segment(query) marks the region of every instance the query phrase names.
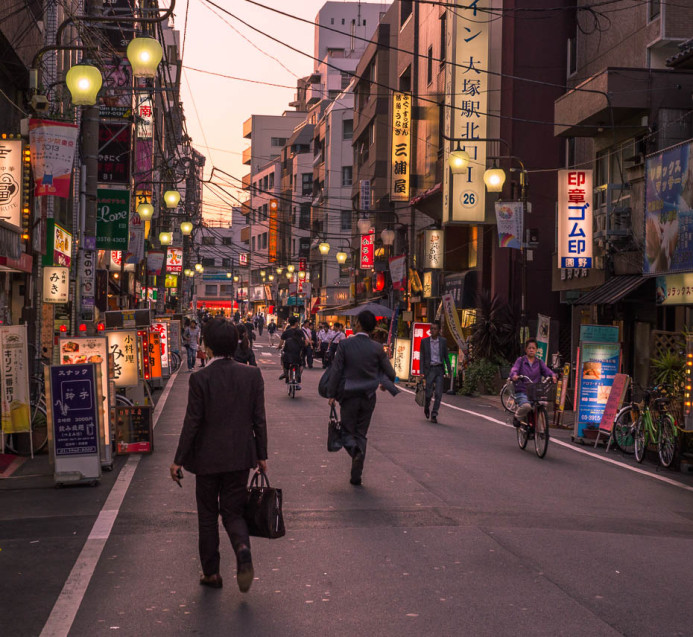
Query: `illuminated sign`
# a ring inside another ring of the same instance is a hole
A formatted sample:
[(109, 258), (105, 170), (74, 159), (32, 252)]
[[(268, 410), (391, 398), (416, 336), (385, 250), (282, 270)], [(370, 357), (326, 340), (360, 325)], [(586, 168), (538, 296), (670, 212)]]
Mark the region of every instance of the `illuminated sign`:
[(183, 255), (183, 248), (169, 247), (167, 248), (166, 263), (166, 272), (169, 273), (178, 274), (182, 273)]
[(18, 227), (22, 226), (21, 218), (22, 198), (22, 144), (20, 140), (12, 141), (2, 139), (0, 143), (0, 216), (8, 223)]
[(406, 93), (394, 92), (393, 98), (392, 147), (391, 164), (391, 185), (390, 200), (395, 201), (407, 201), (409, 197), (409, 184), (411, 145), (410, 141), (411, 125), (411, 95)]
[(360, 262), (360, 269), (374, 269), (374, 254), (375, 232), (368, 233), (370, 234), (361, 235)]
[(65, 267), (43, 267), (43, 303), (67, 303), (69, 299), (69, 268)]
[(572, 268), (583, 269), (592, 268), (593, 246), (593, 183), (592, 170), (558, 170), (558, 263), (560, 268)]
[(426, 230), (424, 234), (424, 261), (423, 265), (424, 269), (443, 269), (444, 265), (444, 234), (443, 230), (434, 229), (430, 230)]
[(409, 339), (401, 338), (396, 338), (393, 353), (393, 366), (396, 376), (400, 381), (404, 381), (408, 380), (410, 375), (411, 343)]
[(268, 243), (268, 260), (271, 264), (277, 261), (278, 238), (279, 231), (278, 233), (278, 201), (275, 199), (270, 199), (269, 206), (269, 220)]
[(411, 348), (411, 353), (410, 376), (421, 376), (420, 361), (421, 340), (430, 336), (430, 323), (413, 323), (412, 327)]
[(113, 376), (116, 388), (132, 386), (136, 386), (138, 382), (137, 347), (137, 335), (136, 331), (125, 330), (127, 331), (115, 331), (107, 333), (109, 355), (113, 356)]

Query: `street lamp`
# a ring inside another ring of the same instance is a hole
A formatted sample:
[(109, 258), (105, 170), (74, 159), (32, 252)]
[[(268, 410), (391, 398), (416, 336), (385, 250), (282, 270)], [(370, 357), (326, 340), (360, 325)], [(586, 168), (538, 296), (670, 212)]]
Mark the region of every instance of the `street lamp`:
[(171, 209), (177, 206), (181, 198), (180, 194), (175, 190), (169, 190), (164, 193), (164, 200), (167, 208)]
[(138, 214), (141, 220), (145, 221), (149, 221), (152, 219), (154, 212), (154, 208), (151, 204), (147, 203), (140, 203), (137, 207), (136, 211)]
[(325, 256), (329, 253), (330, 249), (330, 245), (328, 242), (324, 241), (319, 244), (318, 248), (321, 254), (321, 255)]
[(228, 272), (226, 274), (227, 279), (231, 279), (232, 277), (232, 273)]
[(292, 272), (287, 271), (286, 274), (287, 279), (291, 280), (293, 276)]
[(274, 277), (275, 278), (273, 274), (269, 274), (268, 279), (270, 281), (274, 281)]
[(448, 159), (449, 165), (453, 174), (462, 174), (470, 162), (470, 157), (468, 153), (460, 149), (451, 152)]
[(203, 268), (204, 267), (200, 264), (202, 263), (196, 263), (194, 267), (197, 272), (201, 272)]
[(261, 277), (265, 277), (266, 276), (266, 272), (263, 268), (261, 271), (260, 269), (260, 275)]
[(234, 275), (233, 278), (233, 280), (236, 284), (239, 280), (239, 276), (238, 275)]
[(96, 104), (97, 95), (102, 85), (102, 75), (97, 67), (85, 64), (77, 64), (69, 69), (65, 78), (66, 83), (71, 95), (71, 100), (74, 105), (92, 106)]
[(277, 270), (275, 270), (278, 275), (281, 275), (283, 271), (283, 267), (280, 266), (275, 269)]
[(300, 280), (304, 280), (306, 277), (306, 272), (304, 271), (299, 271), (298, 273), (298, 277)]
[(163, 56), (163, 51), (161, 45), (156, 39), (149, 37), (137, 37), (132, 40), (127, 47), (126, 54), (132, 68), (133, 76), (140, 78), (152, 78), (156, 77), (157, 68)]
[(185, 236), (189, 236), (192, 232), (193, 228), (193, 224), (189, 221), (183, 221), (180, 225), (181, 233)]
[(368, 234), (370, 230), (371, 226), (371, 220), (367, 217), (363, 217), (357, 221), (358, 230), (360, 234)]
[(293, 264), (289, 264), (287, 267), (288, 274), (294, 273), (295, 267)]
[(336, 255), (336, 259), (339, 264), (342, 265), (346, 263), (348, 256), (349, 255), (345, 252), (340, 250)]
[(167, 246), (172, 244), (172, 233), (167, 231), (163, 231), (159, 233), (159, 241), (162, 246)]
[(502, 192), (503, 187), (506, 177), (504, 170), (496, 166), (485, 171), (483, 177), (486, 188), (488, 192)]
[(395, 230), (385, 228), (381, 233), (381, 238), (384, 246), (391, 246), (394, 244), (395, 236)]

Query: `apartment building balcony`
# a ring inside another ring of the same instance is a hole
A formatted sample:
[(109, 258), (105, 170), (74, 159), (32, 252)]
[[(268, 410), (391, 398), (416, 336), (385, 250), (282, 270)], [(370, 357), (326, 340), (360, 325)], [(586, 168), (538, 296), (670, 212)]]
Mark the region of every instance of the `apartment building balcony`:
[(251, 164), (252, 154), (252, 147), (248, 146), (250, 147), (245, 148), (242, 153), (242, 163), (246, 165), (250, 165)]
[(248, 173), (242, 177), (242, 189), (244, 190), (248, 190), (251, 188), (252, 180), (251, 173)]
[(252, 137), (252, 116), (246, 120), (243, 124), (243, 137), (246, 139), (251, 139)]
[(250, 242), (251, 234), (251, 230), (250, 226), (246, 226), (241, 229), (241, 235), (240, 237), (242, 242), (247, 244)]

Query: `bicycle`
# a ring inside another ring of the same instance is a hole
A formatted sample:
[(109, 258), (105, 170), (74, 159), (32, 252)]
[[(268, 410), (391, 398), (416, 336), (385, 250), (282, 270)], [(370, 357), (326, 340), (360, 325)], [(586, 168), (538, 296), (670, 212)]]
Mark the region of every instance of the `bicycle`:
[(178, 371), (181, 365), (182, 358), (178, 352), (170, 351), (170, 374), (172, 375)]
[(524, 450), (530, 437), (534, 439), (536, 455), (540, 458), (544, 458), (547, 452), (550, 437), (547, 414), (545, 404), (551, 401), (550, 395), (553, 388), (553, 382), (551, 378), (544, 378), (540, 383), (535, 383), (525, 376), (519, 376), (519, 379), (525, 380), (525, 389), (532, 408), (527, 417), (527, 423), (520, 423), (516, 428), (518, 446)]
[(514, 414), (517, 408), (517, 404), (515, 398), (515, 392), (513, 383), (509, 378), (501, 389), (500, 394), (501, 404), (506, 411)]
[(641, 414), (637, 421), (633, 430), (634, 455), (637, 462), (642, 464), (648, 444), (653, 444), (657, 446), (660, 464), (666, 468), (670, 467), (673, 461), (676, 449), (678, 431), (674, 419), (667, 410), (670, 399), (666, 397), (655, 398), (653, 403), (657, 414), (656, 423), (653, 419), (651, 406), (653, 394), (661, 388), (657, 387), (652, 391), (645, 392)]
[(297, 379), (298, 369), (298, 365), (292, 364), (289, 369), (287, 386), (288, 394), (292, 399), (295, 398), (296, 392), (300, 386)]
[(30, 432), (14, 433), (5, 435), (5, 447), (10, 453), (20, 456), (29, 456), (37, 453), (41, 451), (46, 447), (48, 439), (48, 420), (45, 402), (31, 405), (31, 439), (28, 437)]

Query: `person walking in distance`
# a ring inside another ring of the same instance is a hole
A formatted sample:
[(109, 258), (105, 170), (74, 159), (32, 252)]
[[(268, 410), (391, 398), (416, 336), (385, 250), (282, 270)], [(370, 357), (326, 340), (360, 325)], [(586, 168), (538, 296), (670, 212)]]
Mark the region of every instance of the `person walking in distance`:
[(268, 338), (269, 346), (273, 348), (275, 340), (275, 335), (277, 331), (277, 326), (273, 318), (267, 326)]
[[(437, 417), (442, 398), (444, 379), (445, 374), (451, 375), (451, 370), (446, 339), (440, 335), (440, 321), (433, 321), (430, 328), (430, 336), (421, 340), (421, 369), (425, 379), (426, 387), (426, 394), (424, 412), (426, 418), (430, 417), (432, 423), (437, 423)], [(435, 398), (432, 409), (430, 411), (430, 401), (435, 390)]]
[(188, 344), (187, 357), (188, 371), (192, 372), (194, 368), (200, 344), (201, 332), (195, 320), (191, 320), (188, 335)]
[(187, 409), (174, 460), (170, 467), (170, 477), (180, 485), (181, 467), (196, 475), (196, 496), (199, 532), (199, 552), (203, 573), (199, 584), (215, 588), (221, 588), (218, 518), (220, 514), (236, 556), (237, 583), (241, 592), (247, 592), (252, 584), (254, 573), (248, 530), (243, 514), (246, 501), (249, 470), (254, 468), (267, 473), (267, 435), (263, 379), (259, 368), (238, 363), (233, 359), (239, 340), (237, 328), (226, 320), (214, 318), (206, 325), (204, 338), (212, 358), (206, 368), (190, 377)]
[(328, 403), (332, 406), (338, 401), (341, 409), (342, 435), (343, 446), (352, 459), (350, 483), (357, 486), (361, 485), (367, 444), (367, 435), (373, 411), (376, 404), (376, 389), (381, 385), (395, 395), (399, 391), (394, 385), (395, 373), (382, 346), (371, 339), (370, 334), (376, 326), (375, 314), (367, 310), (360, 312), (354, 323), (354, 336), (341, 341), (337, 347), (327, 388)]
[(185, 349), (186, 353), (186, 357), (188, 372), (194, 364), (194, 357), (191, 366), (190, 357), (190, 351), (189, 347), (190, 341), (190, 331), (191, 321), (189, 318), (185, 318), (183, 324), (183, 328), (181, 336), (182, 344)]
[(302, 364), (310, 369), (313, 367), (313, 355), (312, 332), (310, 321), (306, 320), (303, 324), (302, 329), (305, 339), (305, 345), (302, 354)]
[(257, 327), (259, 335), (260, 336), (262, 336), (265, 323), (265, 321), (264, 317), (260, 312), (257, 317)]

